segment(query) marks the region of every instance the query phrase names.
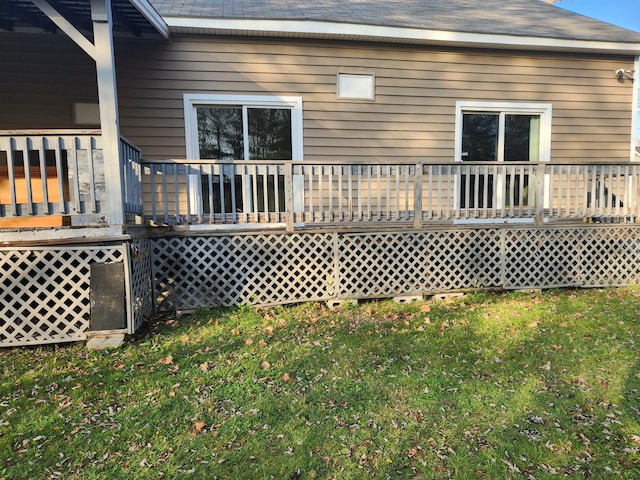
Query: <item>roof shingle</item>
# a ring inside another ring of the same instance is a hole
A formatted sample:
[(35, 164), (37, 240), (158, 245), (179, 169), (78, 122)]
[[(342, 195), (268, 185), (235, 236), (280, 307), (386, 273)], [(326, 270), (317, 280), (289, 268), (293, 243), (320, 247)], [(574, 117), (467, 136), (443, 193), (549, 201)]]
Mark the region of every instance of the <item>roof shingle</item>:
[(188, 17), (206, 19), (302, 20), (393, 27), (482, 34), (491, 34), (607, 42), (640, 43), (640, 34), (562, 9), (539, 0), (149, 0), (163, 17)]

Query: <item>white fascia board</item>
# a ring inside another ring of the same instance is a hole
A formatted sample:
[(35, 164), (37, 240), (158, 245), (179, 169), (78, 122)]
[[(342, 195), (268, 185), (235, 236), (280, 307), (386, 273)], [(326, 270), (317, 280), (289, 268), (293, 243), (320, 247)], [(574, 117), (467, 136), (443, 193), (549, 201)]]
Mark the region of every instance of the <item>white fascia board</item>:
[(134, 6), (165, 39), (169, 39), (169, 28), (166, 22), (149, 2), (148, 0), (129, 0), (129, 3)]
[(199, 32), (209, 31), (218, 33), (227, 32), (230, 36), (240, 32), (244, 35), (251, 34), (282, 34), (290, 36), (351, 39), (356, 40), (364, 38), (382, 41), (400, 41), (467, 46), (498, 47), (509, 49), (543, 49), (547, 51), (580, 51), (640, 55), (640, 43), (634, 43), (562, 39), (541, 37), (472, 33), (401, 27), (395, 27), (316, 21), (201, 18), (164, 16), (168, 28), (187, 32), (191, 30)]

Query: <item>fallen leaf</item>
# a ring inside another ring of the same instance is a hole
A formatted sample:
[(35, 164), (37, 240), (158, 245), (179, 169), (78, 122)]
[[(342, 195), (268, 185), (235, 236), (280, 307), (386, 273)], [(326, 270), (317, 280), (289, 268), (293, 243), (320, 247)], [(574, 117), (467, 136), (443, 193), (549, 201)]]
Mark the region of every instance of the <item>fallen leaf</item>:
[(185, 333), (185, 334), (182, 335), (181, 340), (183, 343), (187, 343), (189, 340), (189, 335)]
[(270, 368), (270, 363), (266, 360), (262, 362), (261, 365), (262, 370), (266, 370)]
[(265, 325), (264, 330), (268, 335), (272, 335), (274, 331), (274, 328), (271, 326), (266, 326)]
[(534, 321), (527, 326), (530, 328), (537, 328), (540, 324), (542, 322), (538, 321)]
[(632, 441), (637, 444), (640, 444), (640, 437), (639, 435), (631, 434), (629, 436)]
[(423, 304), (420, 308), (420, 312), (425, 313), (429, 313), (431, 310), (431, 306), (428, 304)]
[(267, 342), (265, 340), (261, 339), (260, 339), (258, 343), (259, 346), (263, 348), (267, 346)]
[(247, 345), (248, 346), (253, 344), (254, 342), (255, 341), (251, 338), (246, 338), (245, 341), (245, 345)]
[(125, 366), (126, 365), (120, 362), (117, 362), (114, 366), (114, 368), (120, 370), (124, 368)]
[(551, 368), (551, 363), (549, 360), (546, 364), (539, 368), (549, 371)]
[(205, 362), (200, 365), (200, 369), (204, 372), (207, 372), (209, 368), (209, 361)]
[(240, 330), (237, 328), (235, 328), (231, 330), (231, 333), (234, 335), (238, 335), (240, 334)]
[(287, 382), (291, 380), (291, 379), (288, 373), (285, 372), (283, 375), (282, 380), (285, 382)]
[(170, 397), (175, 397), (176, 394), (175, 391), (170, 391), (169, 394)]
[(170, 354), (165, 357), (161, 359), (156, 362), (158, 364), (165, 365), (169, 365), (173, 363), (172, 355)]
[(205, 422), (197, 421), (195, 422), (194, 423), (194, 429), (197, 433), (201, 433), (204, 429), (206, 425)]

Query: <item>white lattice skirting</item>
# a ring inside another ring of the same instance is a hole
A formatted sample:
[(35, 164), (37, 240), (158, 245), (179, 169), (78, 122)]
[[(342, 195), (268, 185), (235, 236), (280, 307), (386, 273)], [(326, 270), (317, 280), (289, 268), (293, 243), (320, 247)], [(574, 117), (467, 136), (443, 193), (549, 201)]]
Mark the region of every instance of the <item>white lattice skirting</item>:
[(484, 288), (527, 289), (531, 288), (620, 286), (640, 283), (640, 227), (616, 225), (608, 226), (490, 228), (410, 231), (383, 233), (301, 233), (293, 234), (275, 233), (168, 237), (151, 240), (154, 297), (158, 311), (187, 310), (199, 307), (251, 304), (272, 305), (314, 300), (387, 297)]
[(621, 286), (640, 283), (640, 227), (633, 225), (590, 225), (573, 227), (519, 227), (436, 229), (381, 233), (257, 233), (192, 235), (145, 239), (111, 245), (89, 246), (0, 248), (0, 347), (84, 340), (89, 327), (90, 311), (90, 264), (120, 262), (125, 263), (128, 319), (127, 330), (130, 334), (154, 311), (190, 310), (200, 307), (252, 304), (270, 305), (325, 300), (393, 297), (487, 288), (520, 289), (532, 288)]
[(128, 310), (127, 332), (133, 333), (147, 316), (153, 312), (151, 276), (151, 263), (148, 239), (128, 243), (121, 243), (108, 246), (28, 247), (0, 248), (0, 269), (1, 281), (0, 302), (0, 347), (54, 343), (84, 340), (89, 327), (91, 303), (90, 293), (90, 264), (95, 263), (125, 263)]

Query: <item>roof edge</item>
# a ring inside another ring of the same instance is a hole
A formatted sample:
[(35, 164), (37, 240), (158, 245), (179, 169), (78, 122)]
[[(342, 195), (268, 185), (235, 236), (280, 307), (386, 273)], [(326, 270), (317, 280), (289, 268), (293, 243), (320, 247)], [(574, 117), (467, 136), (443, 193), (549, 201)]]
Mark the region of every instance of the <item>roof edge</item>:
[(458, 46), (493, 47), (522, 50), (526, 49), (552, 51), (576, 51), (635, 55), (640, 56), (640, 43), (604, 41), (496, 34), (472, 33), (423, 29), (407, 27), (396, 27), (346, 23), (298, 20), (231, 19), (166, 16), (164, 18), (171, 31), (182, 33), (192, 33), (239, 36), (279, 36), (305, 38), (337, 39), (362, 41), (367, 40), (396, 43), (401, 42)]
[(151, 4), (148, 0), (129, 0), (130, 4), (137, 9), (140, 13), (158, 32), (161, 35), (166, 39), (170, 39), (169, 26), (163, 18)]

